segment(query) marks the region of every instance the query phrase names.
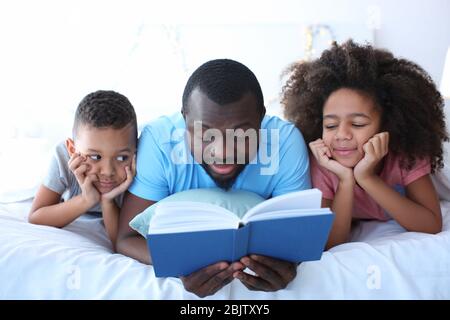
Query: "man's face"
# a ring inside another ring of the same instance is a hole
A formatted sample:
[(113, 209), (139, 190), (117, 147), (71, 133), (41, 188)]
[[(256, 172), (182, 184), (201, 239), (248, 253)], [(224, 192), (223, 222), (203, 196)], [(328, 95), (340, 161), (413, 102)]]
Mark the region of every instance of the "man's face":
[(191, 94), (184, 116), (190, 137), (190, 148), (194, 158), (206, 171), (213, 179), (219, 187), (227, 189), (231, 187), (238, 175), (255, 156), (257, 152), (259, 137), (259, 130), (263, 115), (257, 105), (257, 101), (253, 94), (247, 93), (238, 101), (223, 105), (219, 105), (211, 100), (197, 88)]

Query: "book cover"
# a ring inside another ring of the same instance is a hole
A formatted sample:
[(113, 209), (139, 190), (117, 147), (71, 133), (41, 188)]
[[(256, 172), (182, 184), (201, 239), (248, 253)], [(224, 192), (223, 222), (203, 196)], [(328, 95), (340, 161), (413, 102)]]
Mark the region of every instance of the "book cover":
[[(315, 208), (292, 209), (292, 205), (285, 205), (289, 198), (283, 197), (282, 205), (277, 206), (276, 201), (271, 201), (270, 206), (271, 212), (260, 212), (264, 215), (252, 214), (253, 220), (246, 221), (245, 217), (241, 220), (237, 218), (235, 225), (228, 228), (187, 232), (176, 232), (149, 234), (147, 240), (155, 271), (156, 277), (184, 276), (212, 264), (222, 261), (233, 262), (246, 255), (253, 254), (258, 254), (298, 263), (304, 261), (319, 260), (325, 247), (334, 217), (333, 213), (327, 208), (321, 209), (317, 208), (317, 201), (313, 201)], [(179, 203), (157, 209), (163, 210), (178, 209), (178, 212), (195, 212), (195, 207)], [(223, 208), (216, 212), (219, 217)], [(321, 196), (320, 190), (314, 197)], [(301, 192), (295, 196), (301, 196)], [(283, 208), (277, 211), (277, 207)]]

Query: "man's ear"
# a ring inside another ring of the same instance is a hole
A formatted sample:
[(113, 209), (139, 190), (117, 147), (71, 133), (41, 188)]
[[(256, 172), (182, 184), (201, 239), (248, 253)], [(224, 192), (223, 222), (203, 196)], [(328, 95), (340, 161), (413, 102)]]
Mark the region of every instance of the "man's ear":
[(75, 153), (76, 153), (76, 150), (74, 141), (72, 139), (68, 138), (65, 142), (66, 148), (68, 152), (70, 157)]

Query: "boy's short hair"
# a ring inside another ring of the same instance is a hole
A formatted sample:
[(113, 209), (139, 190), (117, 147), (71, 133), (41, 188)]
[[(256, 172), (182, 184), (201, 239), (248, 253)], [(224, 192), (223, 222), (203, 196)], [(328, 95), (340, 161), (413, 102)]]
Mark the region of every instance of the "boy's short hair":
[(247, 93), (251, 93), (256, 99), (258, 108), (263, 114), (264, 110), (264, 101), (262, 91), (259, 83), (253, 72), (247, 67), (241, 63), (230, 59), (215, 59), (207, 62), (198, 67), (189, 78), (185, 87), (182, 99), (182, 112), (187, 111), (188, 104), (188, 100), (195, 89), (199, 89), (203, 93), (210, 99), (216, 103), (222, 105), (238, 101)]
[(75, 138), (78, 129), (80, 125), (87, 125), (96, 128), (106, 128), (121, 129), (131, 124), (135, 128), (137, 140), (137, 121), (135, 112), (133, 107), (129, 100), (123, 95), (117, 92), (113, 91), (98, 90), (87, 95), (83, 99), (79, 104), (75, 116), (73, 130), (73, 137)]

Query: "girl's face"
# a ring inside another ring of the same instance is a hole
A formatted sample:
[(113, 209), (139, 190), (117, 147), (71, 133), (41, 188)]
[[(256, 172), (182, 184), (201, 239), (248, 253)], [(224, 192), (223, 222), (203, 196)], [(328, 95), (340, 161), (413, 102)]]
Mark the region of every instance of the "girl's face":
[(323, 127), (322, 140), (330, 149), (333, 160), (334, 159), (346, 167), (353, 168), (364, 156), (363, 145), (373, 136), (380, 131), (381, 125), (381, 113), (372, 99), (368, 95), (364, 95), (356, 90), (346, 88), (342, 88), (335, 91), (329, 96), (324, 105), (323, 114)]

